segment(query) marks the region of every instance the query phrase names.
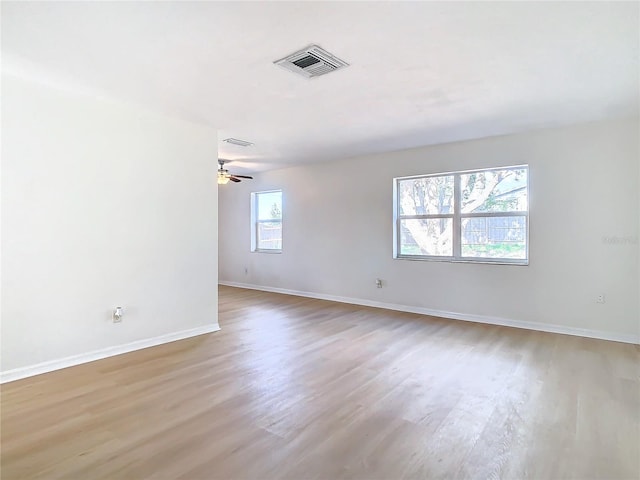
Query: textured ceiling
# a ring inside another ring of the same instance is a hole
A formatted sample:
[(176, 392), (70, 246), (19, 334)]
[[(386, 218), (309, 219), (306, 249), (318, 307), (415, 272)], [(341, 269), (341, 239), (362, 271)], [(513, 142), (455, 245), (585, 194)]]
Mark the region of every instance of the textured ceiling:
[[(609, 118), (638, 115), (639, 3), (591, 2), (537, 3), (339, 2), (2, 2), (2, 64), (3, 70), (91, 94), (99, 93), (220, 129), (220, 138), (235, 137), (256, 143), (247, 149), (220, 142), (220, 157), (236, 160), (237, 173), (351, 156)], [(306, 80), (271, 63), (313, 42), (350, 63), (348, 68), (320, 77)]]

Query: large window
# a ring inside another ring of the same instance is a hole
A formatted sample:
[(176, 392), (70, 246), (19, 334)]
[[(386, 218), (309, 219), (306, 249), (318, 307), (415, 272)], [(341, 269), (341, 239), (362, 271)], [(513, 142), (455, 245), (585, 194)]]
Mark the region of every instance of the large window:
[(399, 178), (394, 179), (394, 258), (400, 258), (524, 264), (528, 264), (528, 166), (513, 167)]
[(252, 208), (251, 215), (252, 229), (251, 250), (255, 252), (264, 252), (277, 253), (282, 251), (282, 190), (251, 193)]

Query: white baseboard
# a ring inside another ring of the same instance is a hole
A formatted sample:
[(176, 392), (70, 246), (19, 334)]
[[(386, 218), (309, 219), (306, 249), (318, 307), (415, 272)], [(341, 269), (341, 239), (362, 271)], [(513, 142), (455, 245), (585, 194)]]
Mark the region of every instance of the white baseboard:
[(153, 337), (94, 351), (28, 366), (0, 372), (0, 383), (5, 383), (85, 363), (129, 352), (159, 345), (200, 335), (214, 332), (220, 330), (219, 324), (212, 324)]
[(229, 286), (318, 299), (385, 309), (465, 321), (533, 330), (620, 342), (634, 344), (640, 344), (640, 335), (610, 332), (526, 321), (479, 315), (437, 310), (421, 307), (387, 303), (361, 299), (294, 290), (228, 281), (219, 281), (219, 284)]

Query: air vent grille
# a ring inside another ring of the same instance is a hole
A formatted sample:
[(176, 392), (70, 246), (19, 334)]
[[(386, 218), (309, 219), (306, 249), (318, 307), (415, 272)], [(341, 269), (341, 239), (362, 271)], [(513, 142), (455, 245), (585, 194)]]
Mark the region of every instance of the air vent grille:
[(238, 139), (232, 138), (228, 138), (223, 140), (225, 142), (235, 145), (246, 147), (253, 145), (253, 143), (246, 141)]
[(336, 57), (315, 44), (305, 48), (273, 63), (294, 72), (302, 75), (308, 78), (320, 76), (345, 67), (350, 64)]

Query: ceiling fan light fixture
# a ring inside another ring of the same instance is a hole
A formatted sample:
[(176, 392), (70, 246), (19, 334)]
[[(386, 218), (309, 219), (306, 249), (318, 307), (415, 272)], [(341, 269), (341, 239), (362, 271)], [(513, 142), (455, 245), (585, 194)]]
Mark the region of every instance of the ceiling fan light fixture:
[(240, 179), (253, 179), (253, 177), (244, 175), (237, 175), (231, 174), (224, 167), (226, 160), (222, 159), (218, 159), (219, 167), (217, 171), (217, 183), (220, 185), (224, 185), (231, 181), (235, 183), (239, 183), (243, 180)]

